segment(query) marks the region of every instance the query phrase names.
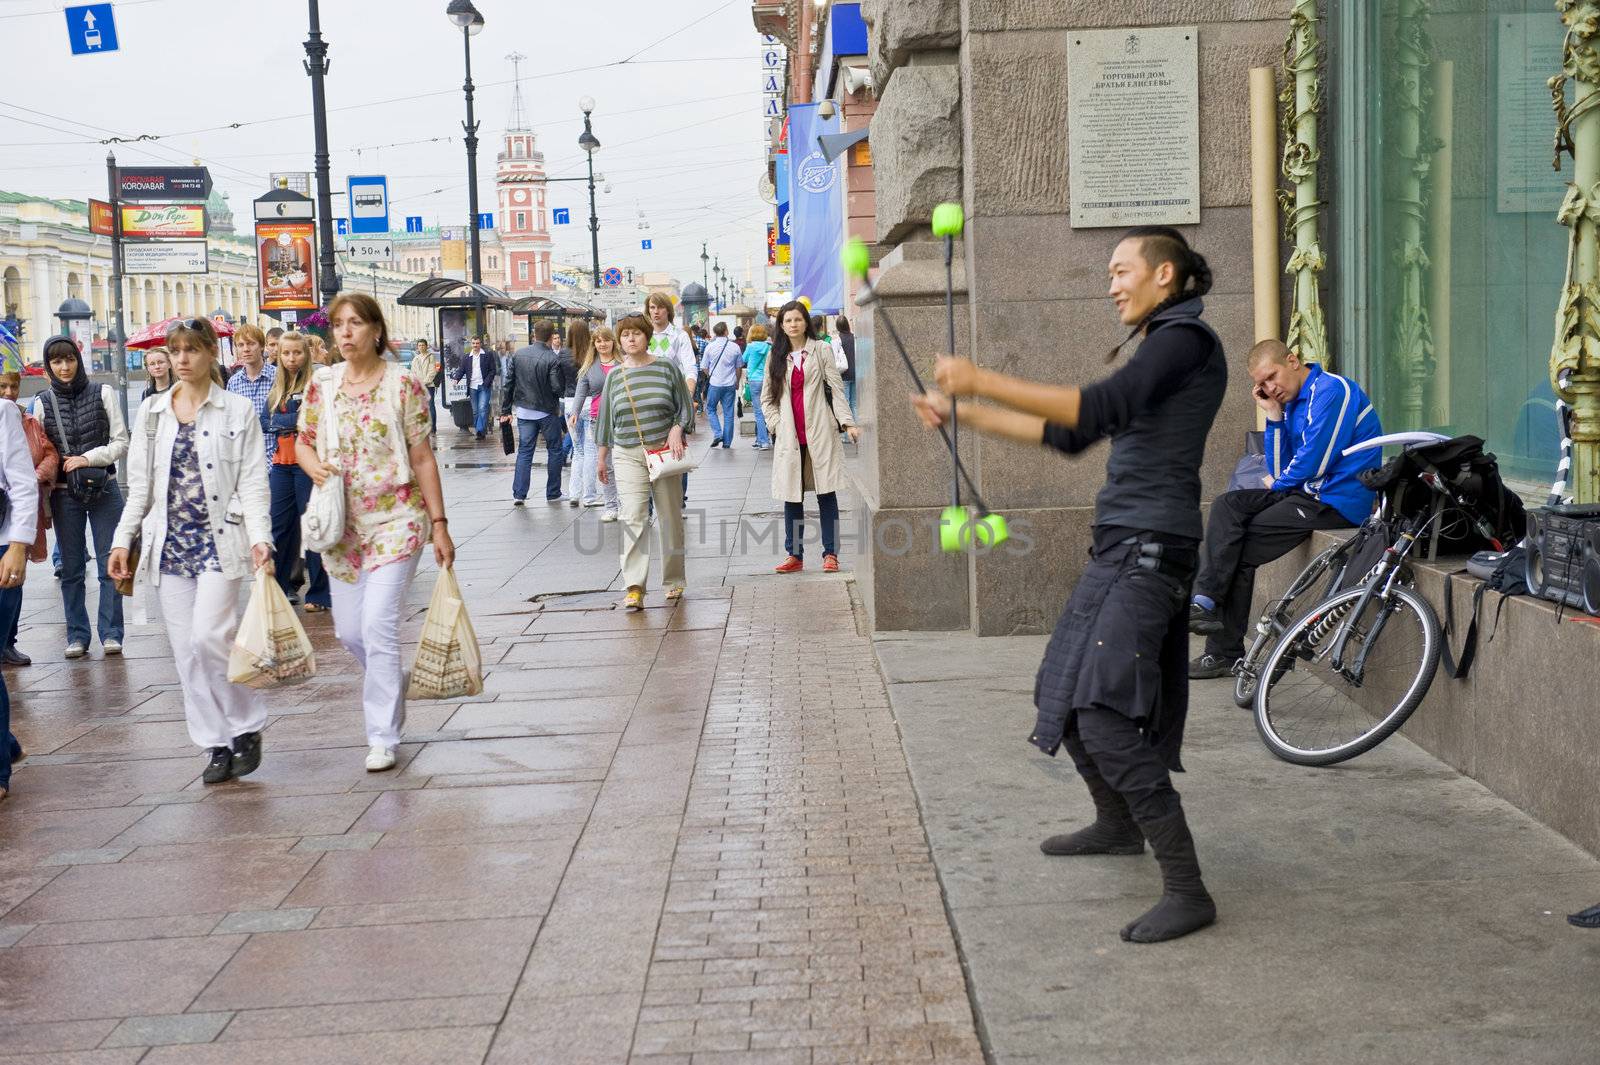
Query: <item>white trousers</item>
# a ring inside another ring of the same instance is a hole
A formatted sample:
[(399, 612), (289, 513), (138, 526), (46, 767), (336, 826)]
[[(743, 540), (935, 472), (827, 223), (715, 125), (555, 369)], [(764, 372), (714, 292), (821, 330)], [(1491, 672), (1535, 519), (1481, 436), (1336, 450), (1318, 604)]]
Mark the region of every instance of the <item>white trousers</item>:
[(364, 670), (362, 699), (368, 745), (398, 746), (404, 718), (405, 697), (400, 644), (400, 621), (403, 605), (420, 558), (420, 552), (407, 560), (388, 564), (374, 570), (362, 571), (354, 584), (337, 579), (329, 580), (336, 637)]
[(662, 581), (668, 588), (685, 585), (684, 524), (682, 509), (684, 488), (681, 474), (651, 482), (644, 449), (640, 447), (616, 447), (612, 449), (614, 474), (620, 500), (621, 538), (621, 570), (625, 587), (647, 588), (651, 554), (645, 528), (653, 498), (662, 561)]
[(242, 581), (228, 579), (218, 572), (206, 572), (197, 578), (161, 574), (157, 588), (182, 690), (187, 725), (192, 741), (203, 748), (229, 746), (234, 737), (264, 729), (267, 719), (266, 701), (262, 692), (227, 681), (229, 654), (237, 626), (238, 593)]

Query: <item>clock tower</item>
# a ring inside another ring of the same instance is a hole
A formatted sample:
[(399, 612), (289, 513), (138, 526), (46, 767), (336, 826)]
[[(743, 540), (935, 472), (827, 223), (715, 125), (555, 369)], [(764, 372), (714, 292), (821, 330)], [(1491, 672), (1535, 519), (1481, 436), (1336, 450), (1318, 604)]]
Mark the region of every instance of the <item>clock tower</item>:
[(536, 149), (536, 138), (526, 117), (520, 86), (520, 62), (527, 57), (519, 53), (508, 55), (517, 73), (511, 117), (497, 160), (498, 227), (505, 265), (504, 291), (516, 296), (552, 291), (551, 268), (552, 241), (548, 228), (547, 189), (543, 154)]

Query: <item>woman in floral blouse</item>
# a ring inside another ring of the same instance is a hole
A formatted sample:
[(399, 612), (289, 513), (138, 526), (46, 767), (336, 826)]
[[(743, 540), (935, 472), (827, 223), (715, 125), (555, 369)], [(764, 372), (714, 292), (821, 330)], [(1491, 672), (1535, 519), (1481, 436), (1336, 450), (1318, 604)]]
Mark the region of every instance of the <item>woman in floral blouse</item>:
[[(363, 293), (340, 293), (328, 307), (333, 343), (343, 363), (317, 371), (303, 398), (296, 461), (319, 487), (335, 472), (344, 477), (346, 528), (337, 546), (321, 555), (331, 580), (335, 634), (364, 670), (363, 699), (368, 744), (367, 771), (392, 769), (405, 709), (399, 634), (400, 614), (423, 546), (431, 541), (439, 568), (451, 566), (456, 552), (448, 530), (438, 469), (429, 442), (430, 419), (426, 392), (413, 374), (383, 358), (390, 338), (378, 303)], [(317, 452), (317, 436), (326, 426), (331, 404), (338, 450), (325, 465)]]

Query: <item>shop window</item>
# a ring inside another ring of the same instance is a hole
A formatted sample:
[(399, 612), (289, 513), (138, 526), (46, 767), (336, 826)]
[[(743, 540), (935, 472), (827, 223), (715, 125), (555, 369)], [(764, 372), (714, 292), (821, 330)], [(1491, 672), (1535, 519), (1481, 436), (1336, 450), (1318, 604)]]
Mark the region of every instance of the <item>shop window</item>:
[(1331, 206), (1328, 277), (1330, 343), (1335, 367), (1365, 384), (1388, 431), (1422, 428), (1483, 436), (1508, 475), (1529, 489), (1554, 479), (1559, 445), (1548, 366), (1556, 305), (1563, 282), (1568, 231), (1554, 220), (1572, 172), (1569, 157), (1557, 174), (1551, 167), (1555, 123), (1545, 79), (1559, 72), (1563, 27), (1549, 0), (1470, 0), (1443, 10), (1418, 0), (1351, 0), (1333, 4), (1326, 48), (1330, 130), (1324, 141), (1323, 176)]

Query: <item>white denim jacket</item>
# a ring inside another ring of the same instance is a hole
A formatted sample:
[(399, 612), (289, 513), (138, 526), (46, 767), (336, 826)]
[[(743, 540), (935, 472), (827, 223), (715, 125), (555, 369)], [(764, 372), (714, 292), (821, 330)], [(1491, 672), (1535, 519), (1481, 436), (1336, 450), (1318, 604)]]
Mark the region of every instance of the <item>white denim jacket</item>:
[[(251, 545), (272, 542), (269, 486), (260, 424), (252, 401), (213, 384), (195, 419), (195, 443), (218, 559), (223, 575), (231, 579), (247, 578), (252, 573)], [(130, 548), (135, 535), (142, 532), (142, 545), (136, 580), (158, 586), (159, 562), (168, 527), (166, 507), (173, 449), (179, 424), (171, 409), (172, 389), (144, 399), (130, 432), (127, 499), (113, 541), (113, 548)]]

